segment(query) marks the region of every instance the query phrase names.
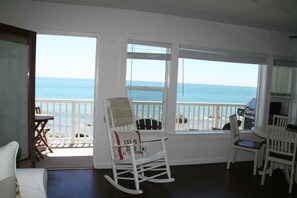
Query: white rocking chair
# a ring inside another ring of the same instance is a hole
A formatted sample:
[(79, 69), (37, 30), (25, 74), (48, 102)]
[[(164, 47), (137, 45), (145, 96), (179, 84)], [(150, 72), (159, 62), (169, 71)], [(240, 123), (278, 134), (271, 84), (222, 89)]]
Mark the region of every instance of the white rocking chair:
[[(166, 137), (151, 140), (141, 141), (140, 134), (136, 127), (132, 103), (127, 97), (120, 97), (118, 98), (109, 98), (104, 102), (105, 108), (105, 118), (109, 141), (112, 162), (113, 178), (107, 175), (104, 176), (114, 187), (126, 193), (133, 194), (141, 194), (140, 185), (141, 182), (147, 181), (155, 183), (163, 183), (172, 182), (175, 180), (171, 176), (170, 168), (167, 160), (167, 156), (165, 148), (165, 143)], [(141, 143), (155, 142), (157, 141), (161, 142), (162, 150), (152, 155), (143, 155)], [(135, 185), (135, 189), (130, 189), (119, 184), (119, 180), (134, 180)], [(151, 172), (148, 176), (146, 172)]]

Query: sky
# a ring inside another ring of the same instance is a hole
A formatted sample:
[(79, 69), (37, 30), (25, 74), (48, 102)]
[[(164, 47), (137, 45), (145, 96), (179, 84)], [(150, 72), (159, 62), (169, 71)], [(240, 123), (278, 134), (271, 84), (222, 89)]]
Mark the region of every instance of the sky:
[[(184, 62), (184, 79), (186, 83), (197, 83), (198, 80), (202, 84), (215, 84), (237, 86), (256, 87), (258, 78), (258, 71), (259, 65), (253, 64), (232, 63), (228, 62), (208, 61), (203, 60), (199, 60), (185, 59)], [(183, 61), (184, 60), (180, 59), (179, 70), (179, 82), (182, 82), (183, 76), (182, 70), (183, 66)]]
[(95, 64), (96, 42), (96, 38), (88, 37), (61, 36), (59, 36), (38, 34), (37, 37), (36, 64), (36, 77), (50, 77), (73, 78), (81, 78), (94, 79), (95, 75)]
[[(96, 42), (96, 38), (88, 37), (62, 36), (38, 34), (37, 39), (36, 66), (36, 76), (41, 77), (81, 78), (94, 79), (95, 75), (95, 64)], [(187, 59), (179, 59), (179, 68), (178, 81), (182, 83), (182, 78), (185, 83), (208, 84), (215, 84), (237, 86), (257, 87), (258, 71), (258, 65), (220, 62), (212, 61), (195, 60)], [(156, 81), (160, 82), (164, 81), (165, 71), (164, 61), (156, 61), (152, 64), (152, 60), (133, 60), (132, 64), (127, 60), (127, 73), (126, 77), (129, 81), (131, 77), (131, 64), (132, 66), (132, 79), (142, 81)]]
[[(259, 65), (253, 64), (246, 64), (225, 62), (184, 59), (185, 60), (179, 59), (178, 79), (178, 83), (206, 84), (217, 85), (237, 86), (250, 87), (257, 87), (258, 71)], [(165, 61), (139, 60), (134, 60), (132, 62), (127, 60), (127, 73), (126, 78), (127, 80), (144, 81), (151, 81), (164, 82), (165, 70)], [(133, 68), (131, 75), (131, 67)]]

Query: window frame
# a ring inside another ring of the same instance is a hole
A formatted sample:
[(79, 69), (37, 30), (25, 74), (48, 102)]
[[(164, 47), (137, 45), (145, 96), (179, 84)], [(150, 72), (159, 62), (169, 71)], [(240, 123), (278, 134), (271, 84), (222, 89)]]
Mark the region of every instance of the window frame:
[[(202, 47), (179, 44), (179, 55), (178, 59), (183, 58), (198, 60), (216, 61), (221, 62), (239, 63), (256, 64), (259, 66), (258, 71), (258, 80), (257, 86), (256, 97), (259, 98), (265, 96), (258, 89), (262, 79), (262, 71), (261, 67), (265, 64), (266, 66), (268, 57), (266, 54), (250, 52), (233, 51), (231, 50), (214, 49)], [(256, 124), (257, 122), (258, 116), (258, 112), (263, 110), (260, 110), (260, 106), (261, 102), (257, 102), (255, 121)], [(202, 130), (205, 131), (211, 131), (209, 130)], [(176, 99), (176, 103), (177, 105), (177, 101)]]
[[(159, 130), (141, 130), (147, 132), (145, 133), (152, 132), (158, 132), (158, 133), (168, 131), (166, 130), (167, 122), (166, 124), (167, 105), (168, 95), (167, 97), (168, 87), (168, 82), (169, 78), (168, 71), (170, 66), (171, 58), (172, 60), (171, 51), (172, 45), (173, 44), (164, 42), (133, 39), (127, 39), (125, 44), (126, 46), (124, 53), (126, 54), (123, 61), (125, 61), (124, 64), (123, 71), (125, 71), (124, 76), (125, 95), (127, 96), (127, 93), (129, 89), (133, 90), (156, 91), (162, 91), (163, 95), (162, 102), (162, 111), (161, 120), (157, 120), (162, 122), (162, 128)], [(158, 60), (165, 61), (165, 68), (164, 85), (163, 87), (145, 86), (130, 86), (130, 88), (127, 88), (126, 83), (126, 71), (128, 66), (127, 65), (128, 59), (133, 59), (154, 60)], [(166, 53), (153, 53), (133, 52), (129, 52), (128, 49), (128, 44), (142, 45), (146, 46), (144, 45), (155, 47), (162, 47), (167, 48)]]

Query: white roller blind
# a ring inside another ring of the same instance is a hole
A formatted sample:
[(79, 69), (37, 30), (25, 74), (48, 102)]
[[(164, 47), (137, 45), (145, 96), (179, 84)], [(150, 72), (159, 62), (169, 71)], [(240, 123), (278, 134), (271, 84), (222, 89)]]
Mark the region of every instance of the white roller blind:
[(156, 60), (170, 60), (171, 56), (170, 52), (171, 44), (165, 43), (161, 43), (145, 41), (129, 40), (128, 41), (128, 47), (127, 58), (130, 59), (137, 59)]
[(291, 97), (292, 87), (293, 69), (297, 67), (297, 59), (293, 57), (275, 56), (274, 55), (273, 64), (272, 76), (271, 91), (271, 95), (277, 97)]
[(218, 61), (231, 62), (241, 63), (256, 64), (266, 64), (267, 56), (266, 54), (255, 53), (247, 52), (242, 52), (226, 50), (221, 50), (205, 48), (189, 46), (190, 45), (180, 45), (179, 56), (181, 58), (197, 59), (204, 60)]
[(289, 67), (296, 67), (297, 69), (297, 58), (293, 57), (276, 56), (275, 56), (274, 57), (273, 64), (274, 66)]
[(170, 54), (160, 54), (144, 53), (128, 52), (127, 54), (127, 58), (132, 59), (138, 59), (155, 60), (170, 60), (171, 56)]
[(170, 43), (156, 42), (150, 41), (146, 41), (140, 40), (142, 41), (129, 39), (128, 42), (128, 44), (143, 45), (152, 46), (166, 48), (171, 48), (171, 44)]

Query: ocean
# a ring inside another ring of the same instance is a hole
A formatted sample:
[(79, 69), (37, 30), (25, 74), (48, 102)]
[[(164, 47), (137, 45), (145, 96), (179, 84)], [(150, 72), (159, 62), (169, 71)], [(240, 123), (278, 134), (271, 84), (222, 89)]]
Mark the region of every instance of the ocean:
[[(54, 102), (44, 103), (37, 102), (36, 105), (41, 106), (44, 111), (55, 116), (53, 123), (48, 123), (51, 130), (49, 137), (54, 138), (59, 134), (63, 137), (71, 137), (72, 126), (75, 127), (76, 133), (83, 133), (92, 137), (92, 131), (93, 119), (92, 115), (93, 109), (93, 104), (86, 105), (82, 103), (76, 105), (65, 103), (55, 104)], [(177, 102), (193, 102), (216, 103), (246, 104), (256, 96), (256, 87), (250, 87), (229, 86), (215, 85), (188, 84), (179, 84), (177, 92)], [(71, 99), (94, 100), (94, 79), (80, 79), (56, 78), (36, 77), (36, 98), (43, 99)], [(128, 97), (132, 97), (133, 100), (156, 101), (162, 101), (163, 93), (162, 91), (152, 91), (128, 90)], [(158, 82), (153, 82), (133, 81), (131, 86), (144, 86), (163, 87), (162, 83)], [(202, 120), (209, 120), (208, 117), (213, 114), (212, 109), (210, 109), (210, 114), (203, 117), (199, 117), (200, 123), (205, 122)], [(155, 111), (149, 110), (150, 106), (142, 108), (144, 115), (153, 116), (148, 114), (149, 111), (151, 113)], [(188, 115), (188, 111), (190, 107), (185, 107), (184, 116), (190, 119), (192, 115)], [(72, 114), (73, 108), (78, 116), (73, 120)], [(190, 126), (190, 128), (200, 128), (194, 125), (198, 122), (196, 117), (195, 119), (195, 123)], [(203, 109), (199, 109), (200, 113), (196, 112), (196, 115), (203, 115)], [(138, 117), (142, 117), (142, 112), (138, 111)], [(131, 82), (127, 82), (128, 89)], [(224, 113), (226, 109), (220, 110)], [(73, 126), (72, 123), (76, 124)]]
[[(229, 86), (219, 85), (190, 84), (185, 83), (184, 85), (178, 83), (177, 98), (177, 102), (202, 102), (225, 103), (234, 103), (245, 104), (249, 102), (252, 98), (256, 97), (256, 87)], [(60, 78), (36, 77), (36, 98), (59, 99), (83, 99), (94, 100), (94, 79), (82, 79)], [(161, 101), (163, 96), (162, 92), (150, 91), (134, 91), (128, 91), (128, 97), (131, 97), (135, 100), (157, 101)], [(161, 87), (163, 83), (157, 82), (153, 82), (133, 81), (133, 86), (148, 86)], [(131, 85), (127, 81), (127, 86)]]
[(35, 98), (50, 99), (86, 99), (93, 100), (94, 98), (94, 80), (92, 79), (85, 79), (63, 78), (58, 78), (40, 77), (36, 77), (35, 94)]

